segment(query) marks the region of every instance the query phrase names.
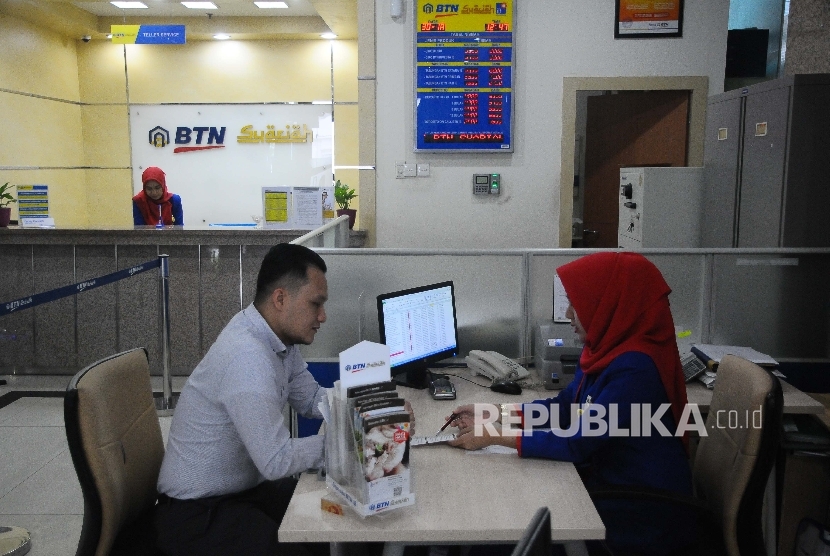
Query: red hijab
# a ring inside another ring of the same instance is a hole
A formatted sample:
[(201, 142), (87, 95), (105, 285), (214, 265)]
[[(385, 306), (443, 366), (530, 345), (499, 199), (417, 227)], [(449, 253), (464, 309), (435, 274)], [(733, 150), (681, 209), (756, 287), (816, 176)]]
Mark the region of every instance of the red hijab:
[(672, 408), (672, 412), (677, 424), (687, 401), (685, 382), (676, 342), (674, 326), (668, 299), (671, 290), (658, 269), (642, 255), (628, 252), (603, 252), (584, 257), (560, 267), (557, 271), (571, 304), (587, 334), (585, 345), (579, 362), (584, 374), (600, 374), (617, 356), (630, 351), (637, 351), (650, 356), (657, 368)]
[(161, 212), (163, 224), (170, 225), (174, 224), (172, 214), (172, 204), (170, 201), (172, 194), (168, 192), (165, 177), (165, 173), (158, 167), (151, 166), (146, 168), (142, 175), (142, 179), (143, 189), (148, 181), (153, 180), (159, 183), (162, 187), (162, 197), (157, 201), (150, 198), (146, 193), (144, 189), (132, 198), (134, 202), (139, 209), (144, 219), (146, 225), (156, 225), (159, 221), (159, 207), (161, 207)]

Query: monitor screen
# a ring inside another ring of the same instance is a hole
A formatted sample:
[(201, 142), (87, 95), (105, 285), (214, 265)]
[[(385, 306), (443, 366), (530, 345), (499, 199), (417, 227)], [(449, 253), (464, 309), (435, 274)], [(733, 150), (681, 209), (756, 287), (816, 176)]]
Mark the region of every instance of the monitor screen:
[(431, 363), (457, 355), (457, 323), (454, 299), (454, 287), (451, 281), (381, 295), (377, 297), (378, 317), (380, 329), (380, 341), (389, 347), (391, 371), (395, 381), (400, 384), (416, 388), (427, 388), (427, 367)]

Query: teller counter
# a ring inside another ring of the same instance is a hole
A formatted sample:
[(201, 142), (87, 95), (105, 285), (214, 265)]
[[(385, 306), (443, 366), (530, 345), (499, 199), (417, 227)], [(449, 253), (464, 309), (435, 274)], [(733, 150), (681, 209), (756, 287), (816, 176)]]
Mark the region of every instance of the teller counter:
[[(92, 229), (68, 229), (0, 228), (0, 303), (78, 283), (157, 259), (159, 254), (169, 254), (172, 364), (172, 374), (189, 375), (229, 319), (252, 300), (259, 265), (267, 250), (277, 243), (288, 242), (306, 234), (308, 230), (276, 230), (247, 227), (171, 227), (159, 229), (153, 227)], [(0, 374), (45, 374), (72, 375), (85, 365), (114, 353), (140, 346), (149, 348), (152, 374), (161, 374), (161, 319), (158, 271), (149, 271), (87, 292), (0, 317)], [(350, 246), (362, 247), (367, 232), (352, 230), (349, 238)]]

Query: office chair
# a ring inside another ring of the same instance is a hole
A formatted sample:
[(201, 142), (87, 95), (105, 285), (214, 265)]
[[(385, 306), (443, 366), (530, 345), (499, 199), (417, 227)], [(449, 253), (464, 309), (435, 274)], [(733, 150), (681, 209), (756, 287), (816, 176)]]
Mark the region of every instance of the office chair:
[[(782, 426), (783, 398), (780, 382), (771, 372), (741, 358), (729, 355), (723, 358), (719, 366), (706, 426), (707, 435), (700, 438), (693, 465), (694, 498), (679, 496), (675, 493), (636, 487), (613, 487), (590, 493), (593, 500), (616, 498), (659, 501), (680, 504), (697, 514), (699, 545), (683, 551), (679, 554), (722, 554), (730, 556), (756, 556), (765, 552), (762, 524), (762, 510), (764, 494), (780, 442)], [(730, 413), (740, 417), (740, 422), (729, 422)]]
[(521, 538), (510, 555), (513, 556), (550, 556), (551, 552), (551, 518), (549, 508), (545, 507), (541, 507), (535, 513)]
[(69, 449), (84, 497), (84, 518), (76, 556), (100, 556), (130, 554), (155, 554), (155, 531), (152, 525), (152, 514), (157, 496), (156, 484), (164, 452), (162, 436), (151, 389), (147, 352), (141, 347), (115, 355), (92, 364), (79, 372), (70, 380), (64, 399), (64, 416)]

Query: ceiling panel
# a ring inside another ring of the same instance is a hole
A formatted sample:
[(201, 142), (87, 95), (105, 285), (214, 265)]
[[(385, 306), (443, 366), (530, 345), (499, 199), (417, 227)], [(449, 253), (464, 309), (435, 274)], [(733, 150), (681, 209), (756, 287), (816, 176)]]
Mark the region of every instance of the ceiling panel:
[(16, 17), (78, 39), (84, 36), (91, 36), (93, 40), (105, 40), (112, 24), (185, 24), (188, 40), (211, 40), (214, 33), (230, 33), (232, 39), (241, 40), (272, 39), (319, 39), (321, 33), (332, 32), (340, 39), (357, 39), (357, 0), (284, 0), (290, 7), (286, 9), (260, 9), (255, 6), (253, 0), (213, 0), (219, 9), (213, 10), (188, 9), (175, 0), (143, 0), (148, 9), (127, 10), (116, 8), (107, 0), (0, 0), (0, 14)]
[(115, 7), (107, 0), (96, 0), (92, 1), (71, 1), (72, 4), (97, 16), (112, 17), (191, 17), (210, 13), (215, 17), (233, 16), (254, 17), (318, 16), (317, 12), (307, 0), (283, 0), (289, 7), (285, 9), (260, 9), (255, 5), (253, 0), (212, 0), (218, 9), (214, 10), (196, 9), (185, 8), (179, 1), (169, 0), (140, 0), (149, 7), (145, 9), (123, 9)]

